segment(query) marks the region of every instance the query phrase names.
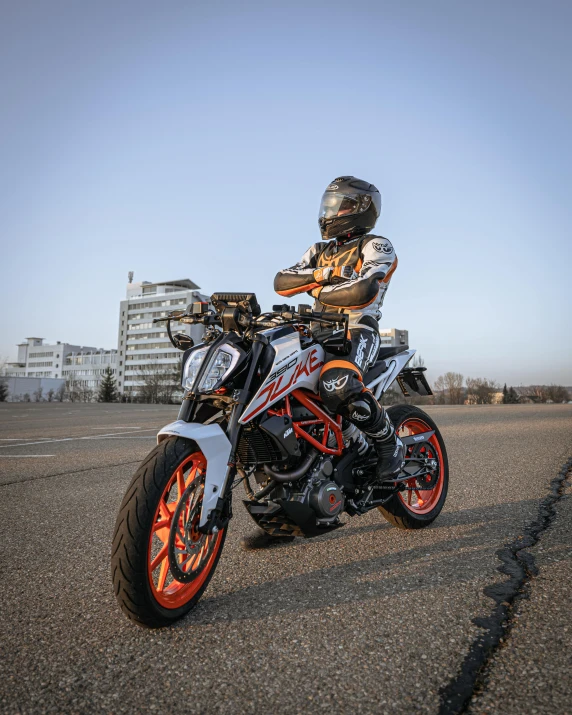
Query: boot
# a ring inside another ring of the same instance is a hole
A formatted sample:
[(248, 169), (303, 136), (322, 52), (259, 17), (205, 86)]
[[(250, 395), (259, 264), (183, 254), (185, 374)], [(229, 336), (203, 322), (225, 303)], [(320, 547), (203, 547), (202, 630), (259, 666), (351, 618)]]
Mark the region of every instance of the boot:
[(366, 431), (367, 434), (373, 442), (373, 446), (378, 456), (378, 462), (376, 475), (379, 480), (387, 480), (395, 476), (400, 472), (404, 465), (405, 448), (401, 440), (397, 435), (393, 426), (384, 409), (376, 425)]
[(403, 444), (399, 437), (394, 433), (393, 439), (386, 442), (375, 442), (374, 446), (378, 456), (379, 460), (376, 473), (377, 478), (381, 480), (387, 480), (398, 475), (405, 463), (404, 457), (405, 449)]

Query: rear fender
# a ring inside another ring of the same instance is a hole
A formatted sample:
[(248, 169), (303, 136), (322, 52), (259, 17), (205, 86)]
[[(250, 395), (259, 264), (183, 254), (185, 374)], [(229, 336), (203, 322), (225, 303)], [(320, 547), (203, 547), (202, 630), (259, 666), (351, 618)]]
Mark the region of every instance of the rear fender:
[(205, 425), (197, 423), (189, 423), (182, 420), (178, 420), (167, 425), (160, 430), (157, 436), (157, 444), (171, 436), (176, 436), (195, 441), (205, 456), (207, 461), (204, 496), (199, 525), (204, 526), (208, 519), (211, 510), (215, 508), (218, 499), (224, 492), (228, 471), (228, 462), (231, 449), (231, 445), (225, 433), (218, 424)]

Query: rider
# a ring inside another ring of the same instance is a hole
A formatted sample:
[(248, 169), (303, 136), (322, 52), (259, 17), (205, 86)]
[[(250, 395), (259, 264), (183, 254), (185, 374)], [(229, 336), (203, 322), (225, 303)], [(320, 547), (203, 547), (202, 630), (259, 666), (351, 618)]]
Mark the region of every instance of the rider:
[(374, 185), (351, 176), (343, 176), (335, 179), (326, 189), (322, 197), (319, 216), (319, 224), (323, 242), (314, 244), (296, 265), (277, 273), (273, 287), (280, 295), (289, 297), (307, 291), (315, 298), (314, 311), (349, 313), (351, 352), (342, 358), (329, 355), (320, 373), (319, 393), (324, 405), (333, 413), (343, 415), (344, 435), (358, 435), (357, 428), (372, 440), (379, 459), (377, 474), (379, 478), (388, 478), (399, 472), (403, 464), (404, 448), (386, 412), (363, 382), (363, 376), (376, 360), (380, 344), (378, 321), (383, 300), (392, 275), (398, 263), (392, 244), (385, 238), (371, 234), (381, 211), (381, 195)]
[[(349, 313), (351, 352), (343, 357), (328, 355), (320, 374), (319, 393), (323, 403), (331, 413), (341, 414), (344, 438), (358, 442), (358, 450), (361, 455), (369, 448), (362, 432), (369, 436), (379, 457), (376, 475), (386, 479), (398, 473), (403, 465), (404, 448), (386, 412), (363, 382), (363, 376), (376, 360), (380, 344), (378, 320), (381, 316), (380, 310), (391, 277), (397, 266), (397, 259), (392, 244), (385, 238), (368, 233), (373, 229), (381, 212), (381, 196), (374, 185), (351, 176), (343, 176), (335, 179), (325, 190), (320, 207), (319, 224), (323, 242), (313, 244), (297, 264), (278, 273), (274, 282), (275, 291), (286, 298), (305, 291), (315, 298), (314, 311)], [(293, 541), (293, 536), (273, 537), (265, 533), (256, 533), (240, 540), (244, 549), (256, 549)], [(317, 325), (313, 335), (320, 332)]]

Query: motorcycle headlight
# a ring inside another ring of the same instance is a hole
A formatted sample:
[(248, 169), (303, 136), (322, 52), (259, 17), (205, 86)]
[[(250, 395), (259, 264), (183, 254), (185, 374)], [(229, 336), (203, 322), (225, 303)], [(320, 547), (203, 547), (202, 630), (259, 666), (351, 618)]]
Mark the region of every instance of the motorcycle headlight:
[(182, 387), (186, 390), (192, 390), (195, 381), (200, 368), (204, 360), (209, 349), (207, 346), (193, 351), (187, 360), (183, 372)]
[(240, 352), (235, 348), (228, 344), (222, 344), (214, 353), (211, 357), (198, 387), (199, 391), (211, 391), (217, 389), (224, 381), (232, 371), (236, 365), (240, 356)]

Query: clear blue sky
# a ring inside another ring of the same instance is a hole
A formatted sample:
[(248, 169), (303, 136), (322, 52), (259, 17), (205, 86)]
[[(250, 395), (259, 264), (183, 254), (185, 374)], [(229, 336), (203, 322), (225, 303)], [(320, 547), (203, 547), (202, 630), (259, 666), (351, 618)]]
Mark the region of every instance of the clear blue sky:
[(558, 382), (572, 386), (571, 265), (572, 183), (571, 3), (567, 2), (494, 1), (324, 2), (189, 2), (21, 0), (2, 4), (0, 20), (0, 238), (1, 356), (15, 358), (15, 344), (27, 336), (114, 348), (119, 300), (124, 296), (127, 272), (134, 269), (136, 281), (189, 277), (205, 290), (255, 290), (264, 308), (279, 300), (271, 289), (275, 271), (293, 263), (318, 238), (317, 213), (322, 190), (335, 175), (353, 174), (379, 186), (385, 207), (376, 231), (393, 241), (400, 261), (386, 299), (382, 325), (409, 328), (411, 344), (425, 357), (431, 379), (449, 369), (517, 384)]

